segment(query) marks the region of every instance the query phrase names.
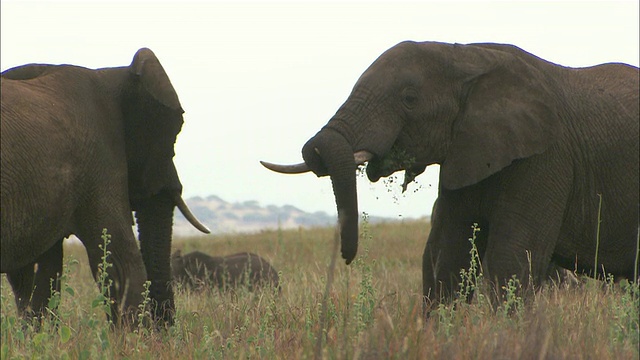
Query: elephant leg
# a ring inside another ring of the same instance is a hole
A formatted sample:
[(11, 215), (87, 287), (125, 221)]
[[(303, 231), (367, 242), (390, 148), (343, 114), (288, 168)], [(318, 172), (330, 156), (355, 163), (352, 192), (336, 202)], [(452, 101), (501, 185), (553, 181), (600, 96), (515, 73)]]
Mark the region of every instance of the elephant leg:
[[(432, 226), (423, 255), (422, 273), (423, 279), (423, 310), (425, 317), (441, 303), (451, 302), (460, 289), (461, 269), (470, 269), (472, 243), (468, 240), (474, 236), (474, 223), (478, 223), (480, 231), (475, 233), (475, 244), (481, 261), (486, 247), (488, 229), (479, 213), (483, 193), (477, 185), (463, 190), (451, 191), (441, 188), (433, 210)], [(467, 297), (465, 301), (471, 301), (474, 292), (470, 291), (463, 294)], [(479, 267), (475, 271), (480, 272)]]
[[(487, 250), (483, 267), (488, 279), (493, 282), (498, 291), (515, 275), (523, 287), (538, 286), (544, 280), (548, 279), (549, 268), (560, 225), (554, 226), (550, 223), (538, 226), (534, 225), (527, 226), (523, 224), (515, 223), (508, 224), (492, 223)], [(538, 234), (532, 229), (536, 228), (543, 234)], [(523, 228), (531, 228), (532, 232), (523, 230)]]
[[(469, 239), (472, 235), (472, 224), (460, 224), (460, 226), (439, 226), (435, 223), (428, 238), (423, 255), (422, 275), (423, 279), (423, 311), (426, 318), (430, 311), (436, 308), (438, 304), (451, 302), (459, 289), (460, 277), (460, 269), (469, 269), (471, 258), (470, 252), (471, 246)], [(473, 294), (469, 293), (466, 300), (470, 301)]]
[(90, 266), (95, 279), (99, 281), (99, 271), (103, 262), (104, 252), (100, 247), (104, 242), (101, 229), (106, 228), (110, 238), (110, 242), (106, 249), (110, 252), (105, 261), (110, 264), (107, 268), (108, 279), (113, 283), (108, 289), (111, 302), (111, 313), (109, 317), (118, 325), (127, 324), (133, 324), (137, 322), (138, 307), (142, 301), (143, 285), (147, 278), (141, 255), (131, 228), (131, 216), (128, 212), (128, 218), (123, 215), (120, 222), (116, 221), (117, 217), (112, 215), (110, 220), (103, 222), (103, 227), (95, 226), (84, 229), (77, 234), (85, 246), (88, 256)]
[(7, 278), (13, 290), (15, 299), (19, 313), (23, 316), (28, 317), (32, 317), (33, 313), (30, 308), (34, 285), (36, 262), (27, 265), (17, 270), (13, 271), (7, 273)]
[(504, 202), (508, 205), (496, 211), (491, 219), (487, 245), (483, 266), (486, 276), (494, 286), (497, 297), (491, 300), (501, 301), (505, 294), (504, 288), (515, 275), (523, 291), (533, 290), (548, 278), (549, 268), (561, 229), (563, 217), (563, 204), (555, 198), (549, 197), (539, 204), (534, 201), (523, 202), (515, 200)]
[(35, 262), (25, 266), (20, 269), (7, 274), (8, 279), (13, 289), (19, 312), (28, 319), (33, 317), (41, 319), (46, 315), (48, 303), (53, 291), (59, 292), (60, 288), (59, 277), (62, 272), (63, 253), (62, 238), (48, 250), (37, 258)]

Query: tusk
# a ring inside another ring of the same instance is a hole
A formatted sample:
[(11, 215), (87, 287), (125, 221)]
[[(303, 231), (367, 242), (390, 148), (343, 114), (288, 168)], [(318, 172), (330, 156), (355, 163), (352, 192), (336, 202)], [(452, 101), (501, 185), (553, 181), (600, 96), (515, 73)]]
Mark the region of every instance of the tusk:
[(305, 162), (297, 164), (291, 165), (283, 165), (275, 164), (263, 161), (260, 161), (261, 164), (268, 169), (277, 172), (287, 174), (296, 174), (305, 173), (311, 171)]
[[(298, 174), (305, 173), (311, 171), (307, 164), (303, 162), (298, 164), (288, 165), (275, 164), (263, 161), (260, 161), (261, 164), (268, 169), (277, 172), (287, 174)], [(362, 149), (361, 151), (354, 153), (354, 161), (356, 165), (361, 165), (370, 160), (375, 156), (371, 153)], [(319, 154), (319, 150), (315, 149), (314, 150)]]
[(210, 232), (209, 228), (204, 225), (195, 217), (186, 204), (182, 198), (178, 193), (175, 193), (174, 198), (174, 202), (181, 212), (190, 223), (197, 229), (205, 234), (209, 234)]

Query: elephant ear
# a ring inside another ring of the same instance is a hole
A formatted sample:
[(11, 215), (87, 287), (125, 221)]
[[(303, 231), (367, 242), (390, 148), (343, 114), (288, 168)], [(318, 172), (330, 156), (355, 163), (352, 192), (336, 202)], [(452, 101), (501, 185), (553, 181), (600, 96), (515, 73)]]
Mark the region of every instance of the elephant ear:
[(128, 70), (131, 82), (126, 90), (124, 110), (125, 118), (126, 147), (129, 175), (129, 195), (132, 207), (135, 211), (140, 206), (140, 202), (164, 190), (181, 192), (182, 188), (172, 159), (174, 155), (174, 144), (183, 124), (183, 111), (175, 91), (167, 75), (159, 61), (151, 50), (144, 48), (137, 51)]
[[(445, 160), (441, 166), (441, 183), (445, 188), (453, 190), (477, 183), (511, 164), (515, 160), (525, 158), (542, 153), (556, 141), (560, 128), (559, 116), (555, 110), (555, 99), (549, 83), (543, 72), (512, 54), (503, 53), (482, 65), (463, 65), (464, 71), (474, 73), (468, 77), (466, 99), (461, 106), (462, 110), (461, 115), (454, 126), (452, 142)], [(492, 53), (496, 50), (484, 50)]]
[(169, 108), (183, 112), (175, 90), (170, 81), (168, 76), (154, 53), (149, 48), (142, 48), (137, 51), (129, 68), (131, 73), (138, 76), (145, 90), (157, 101)]

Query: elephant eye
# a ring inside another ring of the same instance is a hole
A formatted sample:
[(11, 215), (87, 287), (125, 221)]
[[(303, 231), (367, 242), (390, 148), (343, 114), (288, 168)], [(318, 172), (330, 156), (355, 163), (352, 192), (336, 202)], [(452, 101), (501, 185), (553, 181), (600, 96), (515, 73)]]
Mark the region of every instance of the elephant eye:
[(413, 89), (406, 89), (403, 92), (402, 96), (402, 100), (405, 106), (410, 109), (414, 108), (417, 105), (418, 101), (418, 96), (417, 92)]

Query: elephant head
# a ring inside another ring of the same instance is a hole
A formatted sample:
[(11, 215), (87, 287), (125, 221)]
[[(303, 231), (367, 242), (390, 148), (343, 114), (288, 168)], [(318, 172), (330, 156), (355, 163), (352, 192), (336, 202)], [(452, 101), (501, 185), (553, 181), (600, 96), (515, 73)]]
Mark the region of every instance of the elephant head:
[(342, 256), (349, 264), (356, 255), (358, 236), (358, 214), (355, 171), (357, 165), (368, 161), (366, 172), (369, 179), (374, 182), (399, 170), (405, 170), (405, 186), (431, 164), (441, 164), (440, 184), (447, 189), (458, 189), (481, 181), (507, 166), (514, 160), (543, 152), (556, 138), (555, 116), (550, 105), (555, 101), (545, 92), (551, 85), (542, 81), (537, 69), (518, 57), (511, 55), (512, 48), (495, 49), (492, 45), (456, 45), (428, 42), (403, 42), (384, 52), (360, 77), (346, 101), (324, 127), (303, 146), (302, 153), (304, 163), (296, 165), (278, 165), (262, 162), (265, 167), (278, 172), (293, 173), (312, 171), (318, 176), (329, 175), (332, 181), (341, 230)]

